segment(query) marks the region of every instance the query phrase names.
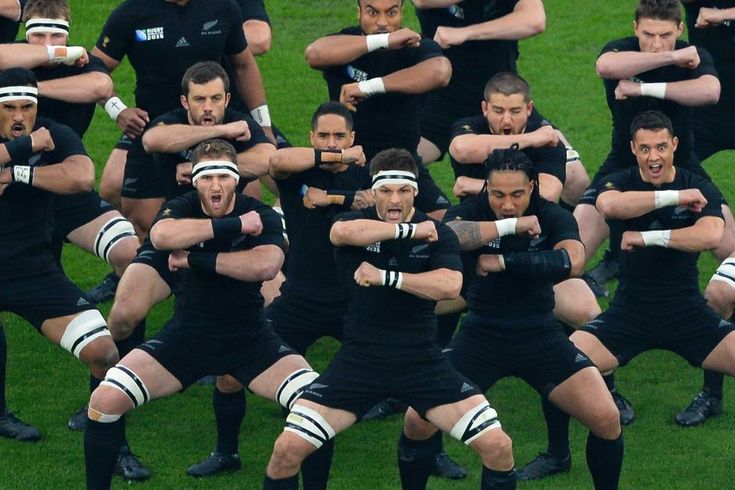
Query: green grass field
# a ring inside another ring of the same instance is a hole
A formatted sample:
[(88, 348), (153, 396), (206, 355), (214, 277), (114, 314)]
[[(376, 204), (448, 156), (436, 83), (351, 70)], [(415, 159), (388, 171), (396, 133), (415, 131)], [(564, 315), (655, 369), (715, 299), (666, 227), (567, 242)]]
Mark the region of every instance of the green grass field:
[[(620, 487), (628, 489), (735, 489), (735, 472), (731, 463), (735, 452), (733, 382), (726, 381), (725, 415), (693, 430), (680, 429), (672, 418), (700, 387), (702, 373), (671, 353), (652, 352), (641, 356), (617, 374), (619, 388), (634, 404), (638, 419), (625, 431), (626, 453)], [(547, 32), (521, 44), (520, 72), (531, 82), (535, 100), (542, 113), (560, 127), (579, 151), (590, 175), (601, 164), (609, 146), (610, 120), (601, 83), (594, 74), (594, 62), (602, 46), (611, 39), (630, 35), (635, 0), (547, 1)], [(8, 404), (22, 419), (39, 427), (44, 439), (33, 445), (0, 439), (0, 489), (53, 489), (82, 488), (84, 475), (82, 435), (66, 429), (67, 417), (88, 399), (87, 372), (76, 359), (39, 336), (26, 322), (6, 313), (5, 318), (9, 347)], [(215, 439), (210, 387), (193, 386), (184, 393), (145, 406), (128, 416), (128, 435), (133, 449), (153, 472), (153, 479), (133, 487), (154, 489), (259, 488), (272, 444), (283, 426), (280, 410), (274, 404), (249, 396), (248, 412), (241, 434), (241, 454), (245, 468), (234, 474), (198, 481), (185, 475), (184, 469), (210, 452)], [(355, 0), (267, 1), (275, 35), (272, 51), (260, 59), (273, 119), (297, 146), (307, 144), (309, 118), (314, 108), (328, 96), (320, 73), (310, 70), (303, 59), (303, 48), (314, 39), (355, 22)], [(390, 420), (358, 425), (338, 437), (330, 489), (362, 490), (400, 488), (394, 452), (402, 421), (395, 417)], [(505, 379), (488, 393), (514, 443), (517, 463), (524, 464), (546, 445), (546, 435), (536, 392), (516, 379)], [(71, 44), (92, 46), (107, 15), (118, 2), (70, 0), (73, 16)], [(574, 463), (570, 473), (549, 480), (519, 485), (523, 488), (592, 488), (584, 460), (585, 429), (573, 422), (571, 440)], [(100, 175), (109, 151), (120, 134), (100, 109), (84, 141)], [(105, 264), (68, 246), (64, 258), (67, 272), (84, 290), (96, 284), (108, 270)], [(457, 441), (448, 441), (446, 450), (470, 469), (468, 479), (458, 482), (431, 480), (430, 489), (466, 489), (479, 487), (479, 461)], [(706, 166), (727, 197), (732, 197), (733, 185), (727, 176), (729, 151), (712, 158)], [(338, 344), (323, 340), (308, 353), (315, 368), (323, 370)], [(133, 78), (126, 63), (113, 76), (119, 93), (132, 104)], [(451, 172), (446, 164), (433, 165), (430, 170), (445, 189), (451, 189)], [(168, 303), (157, 308), (149, 322), (149, 336), (161, 326), (171, 308)], [(700, 260), (703, 287), (716, 266), (708, 254)], [(410, 2), (406, 2), (406, 24), (418, 28)], [(115, 478), (113, 488), (128, 488), (130, 484)]]

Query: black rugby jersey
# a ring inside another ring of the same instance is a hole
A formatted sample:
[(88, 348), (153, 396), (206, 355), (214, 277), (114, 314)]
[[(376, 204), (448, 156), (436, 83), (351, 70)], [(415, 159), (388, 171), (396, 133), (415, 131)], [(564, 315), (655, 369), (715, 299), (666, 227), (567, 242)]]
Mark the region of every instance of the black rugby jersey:
[[(375, 94), (357, 105), (357, 110), (353, 115), (354, 120), (355, 144), (364, 145), (368, 159), (379, 151), (389, 148), (403, 148), (414, 153), (420, 138), (418, 123), (420, 96), (400, 93)], [(325, 69), (323, 74), (328, 86), (330, 100), (339, 100), (341, 87), (346, 84), (358, 82), (377, 77), (382, 77), (435, 57), (442, 56), (441, 50), (437, 44), (430, 40), (422, 40), (419, 47), (394, 50), (387, 49), (374, 51), (358, 58), (345, 65), (333, 66)], [(336, 34), (341, 35), (363, 36), (360, 27), (348, 27)]]
[[(7, 187), (0, 200), (0, 277), (7, 278), (47, 271), (57, 266), (51, 251), (50, 245), (53, 228), (54, 194), (25, 184), (15, 183)], [(6, 165), (28, 165), (36, 167), (60, 163), (69, 157), (75, 155), (87, 155), (79, 137), (70, 128), (49, 119), (38, 117), (33, 130), (44, 127), (50, 131), (55, 147), (52, 151), (35, 153), (28, 161), (14, 161)], [(8, 141), (0, 137), (0, 144)]]
[[(20, 26), (20, 22), (4, 17), (0, 17), (0, 43), (8, 43), (12, 42), (16, 39)], [(28, 0), (18, 0), (21, 10), (20, 19), (23, 15), (22, 12)]]
[[(230, 338), (255, 336), (260, 328), (263, 303), (263, 299), (260, 293), (262, 282), (246, 282), (211, 272), (193, 269), (184, 270), (186, 287), (183, 293), (185, 307), (182, 311), (182, 328), (203, 336), (223, 340)], [(188, 248), (191, 253), (223, 253), (249, 250), (262, 245), (275, 245), (283, 249), (285, 245), (280, 216), (268, 206), (255, 199), (236, 193), (234, 210), (225, 217), (236, 217), (253, 210), (259, 212), (263, 225), (263, 230), (258, 236), (240, 235), (233, 239), (208, 240)], [(202, 209), (198, 193), (194, 191), (165, 202), (153, 223), (167, 218), (182, 219), (188, 218), (199, 219), (209, 219)]]
[[(406, 360), (440, 355), (440, 350), (436, 343), (436, 318), (434, 312), (435, 302), (423, 299), (406, 292), (386, 287), (374, 286), (366, 288), (357, 285), (352, 275), (362, 262), (366, 261), (380, 269), (398, 271), (406, 273), (419, 273), (443, 268), (460, 271), (459, 245), (455, 234), (444, 224), (436, 222), (439, 240), (430, 244), (422, 240), (388, 240), (363, 247), (348, 246), (334, 248), (341, 283), (349, 292), (350, 302), (345, 316), (343, 346), (347, 348), (355, 348), (376, 358)], [(362, 219), (380, 220), (374, 206), (363, 210), (343, 213), (335, 218), (339, 221)], [(416, 210), (410, 222), (419, 223), (429, 219), (424, 213)]]
[(152, 119), (165, 112), (179, 107), (180, 83), (185, 71), (196, 62), (205, 61), (222, 62), (223, 57), (237, 54), (243, 51), (247, 46), (242, 27), (242, 13), (234, 0), (190, 0), (184, 7), (162, 0), (126, 0), (111, 13), (97, 41), (96, 47), (115, 60), (121, 60), (127, 56), (136, 73), (136, 105), (147, 111)]
[[(679, 137), (679, 145), (677, 149), (677, 162), (679, 166), (688, 166), (697, 165), (698, 161), (694, 151), (693, 131), (692, 127), (693, 109), (673, 101), (644, 96), (630, 97), (624, 100), (616, 100), (614, 92), (619, 80), (603, 80), (606, 93), (607, 102), (612, 118), (611, 150), (605, 164), (610, 164), (619, 169), (636, 166), (636, 160), (630, 149), (630, 125), (635, 115), (646, 110), (658, 110), (667, 115), (672, 121), (674, 133)], [(699, 48), (700, 65), (693, 70), (672, 65), (662, 67), (633, 76), (633, 81), (649, 83), (671, 82), (696, 79), (704, 75), (717, 75), (712, 57), (706, 50)], [(623, 52), (630, 51), (640, 52), (639, 41), (635, 36), (609, 42), (602, 50), (601, 55), (608, 52), (617, 51)], [(675, 50), (685, 48), (690, 45), (683, 41), (676, 41)]]
[[(564, 240), (580, 240), (577, 223), (571, 214), (556, 204), (540, 198), (533, 198), (524, 216), (537, 215), (542, 232), (538, 238), (533, 239), (527, 236), (509, 235), (492, 241), (478, 249), (465, 253), (465, 275), (471, 282), (467, 294), (467, 300), (470, 311), (492, 316), (500, 320), (512, 320), (553, 312), (554, 304), (553, 284), (549, 281), (542, 281), (529, 277), (523, 277), (505, 272), (491, 273), (484, 277), (476, 275), (475, 267), (478, 257), (483, 254), (511, 254), (515, 252), (528, 252), (552, 250), (556, 244)], [(467, 199), (448, 210), (444, 218), (445, 222), (456, 220), (473, 221), (494, 221), (498, 219), (490, 207), (487, 192)]]
[(346, 170), (335, 174), (318, 168), (310, 169), (304, 172), (291, 174), (286, 179), (275, 179), (279, 192), (281, 207), (284, 213), (289, 240), (289, 253), (287, 259), (287, 274), (285, 283), (281, 287), (282, 294), (287, 296), (291, 294), (320, 303), (333, 303), (346, 301), (347, 291), (338, 279), (334, 254), (334, 248), (329, 239), (330, 230), (335, 216), (346, 209), (336, 205), (311, 209), (304, 207), (302, 197), (303, 187), (313, 187), (326, 190), (354, 191), (371, 188), (371, 180), (367, 166), (349, 166)]
[[(654, 246), (620, 254), (621, 267), (619, 283), (614, 302), (623, 303), (631, 301), (643, 305), (657, 305), (665, 301), (676, 301), (689, 297), (701, 298), (698, 285), (697, 261), (699, 254), (668, 248)], [(639, 171), (637, 167), (612, 174), (603, 179), (600, 188), (600, 193), (610, 190), (634, 191), (677, 190), (698, 188), (709, 202), (700, 214), (692, 212), (685, 207), (669, 206), (654, 210), (637, 218), (626, 220), (609, 220), (611, 235), (621, 236), (624, 231), (640, 231), (677, 229), (691, 226), (699, 219), (707, 216), (722, 217), (720, 192), (713, 183), (684, 169), (677, 168), (674, 182), (657, 187), (645, 182), (641, 178)]]

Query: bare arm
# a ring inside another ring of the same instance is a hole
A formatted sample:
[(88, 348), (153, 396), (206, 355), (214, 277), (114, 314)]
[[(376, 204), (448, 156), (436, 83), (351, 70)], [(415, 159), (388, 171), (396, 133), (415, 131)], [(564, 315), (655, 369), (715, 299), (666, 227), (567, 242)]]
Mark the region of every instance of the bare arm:
[(38, 82), (39, 95), (71, 103), (89, 103), (105, 101), (114, 95), (112, 79), (106, 74), (101, 72), (91, 72), (83, 74)]
[(558, 135), (552, 126), (546, 125), (534, 131), (517, 135), (473, 134), (463, 134), (455, 137), (451, 140), (449, 148), (450, 155), (460, 164), (481, 164), (494, 149), (505, 149), (517, 143), (520, 149), (532, 147), (540, 147), (559, 143)]
[(316, 40), (307, 46), (305, 52), (305, 58), (310, 67), (314, 69), (323, 69), (332, 66), (344, 65), (368, 53), (366, 40), (366, 36), (350, 35), (335, 35), (333, 36), (326, 36)]
[(213, 239), (214, 235), (212, 220), (208, 219), (176, 219), (170, 218), (160, 220), (154, 224), (150, 231), (149, 236), (154, 247), (159, 250), (182, 250), (199, 243)]
[(397, 92), (407, 94), (422, 94), (438, 88), (446, 86), (450, 80), (452, 71), (451, 64), (448, 59), (442, 56), (429, 59), (421, 62), (411, 67), (400, 70), (383, 77), (383, 82), (386, 92)]
[(665, 99), (673, 101), (686, 106), (692, 106), (713, 105), (717, 103), (719, 99), (721, 88), (720, 82), (715, 76), (709, 75), (704, 75), (696, 79), (667, 83)]
[(627, 51), (613, 51), (607, 52), (598, 57), (596, 64), (596, 71), (599, 77), (606, 79), (615, 80), (627, 79), (641, 73), (665, 66), (672, 65), (693, 69), (699, 66), (700, 60), (696, 47), (692, 45), (673, 51), (651, 52)]
[(19, 43), (0, 44), (0, 69), (7, 69), (13, 67), (19, 67), (31, 69), (49, 64), (49, 56), (47, 47), (43, 45), (35, 45)]
[(252, 19), (244, 22), (243, 27), (244, 33), (247, 40), (248, 46), (254, 56), (258, 56), (266, 53), (271, 49), (272, 34), (271, 29), (268, 23), (261, 20)]
[(4, 17), (13, 21), (19, 21), (21, 13), (20, 3), (16, 0), (0, 0), (0, 17)]
[[(672, 248), (683, 251), (696, 253), (708, 250), (712, 250), (718, 247), (722, 238), (724, 231), (724, 221), (721, 217), (705, 216), (696, 221), (692, 226), (672, 230), (668, 230), (669, 234), (668, 240), (665, 245), (668, 248)], [(653, 231), (647, 232), (631, 231), (627, 231), (623, 233), (621, 244), (622, 250), (631, 252), (638, 248), (649, 246), (657, 246), (653, 244), (646, 245), (643, 237), (643, 233), (654, 233)]]
[(458, 4), (463, 0), (411, 0), (413, 4), (416, 8), (422, 8), (426, 9), (437, 8), (443, 8)]
[(332, 244), (339, 247), (344, 246), (366, 246), (376, 242), (394, 239), (396, 234), (396, 225), (385, 222), (367, 219), (357, 219), (348, 221), (339, 221), (334, 223), (330, 231), (330, 240)]
[[(151, 128), (144, 133), (142, 141), (145, 151), (151, 153), (173, 153), (185, 150), (192, 147), (205, 140), (215, 138), (224, 137), (229, 138), (231, 132), (228, 128), (235, 127), (232, 122), (225, 125), (203, 126), (184, 124), (157, 125)], [(238, 123), (246, 130), (248, 124), (244, 121), (235, 121)], [(238, 136), (231, 136), (235, 138)]]
[(544, 32), (546, 25), (546, 17), (543, 2), (539, 0), (520, 0), (512, 12), (500, 18), (464, 28), (468, 31), (467, 40), (522, 40)]
[(238, 153), (237, 158), (238, 171), (241, 176), (250, 177), (259, 177), (268, 174), (268, 163), (271, 156), (276, 152), (276, 148), (271, 143), (258, 143), (251, 148), (243, 152)]
[[(57, 164), (33, 167), (33, 179), (32, 186), (57, 194), (73, 194), (92, 191), (95, 179), (94, 166), (90, 158), (84, 155), (73, 155), (68, 157), (63, 161)], [(11, 173), (13, 168), (5, 168), (0, 171), (0, 184), (9, 184), (12, 180)], [(3, 146), (3, 151), (0, 155), (0, 159), (4, 158), (2, 153), (6, 153)]]
[(262, 105), (266, 104), (266, 95), (260, 71), (253, 55), (248, 48), (239, 53), (229, 57), (235, 74), (235, 83), (239, 93), (246, 105), (250, 110), (254, 109)]
[[(274, 152), (270, 157), (268, 173), (276, 179), (284, 179), (293, 173), (299, 173), (315, 167), (317, 163), (314, 149), (303, 147), (293, 147), (280, 149)], [(333, 163), (353, 163), (359, 165), (364, 165), (365, 159), (362, 146), (357, 145), (347, 149), (343, 150), (339, 153), (330, 154), (329, 151), (321, 154), (322, 163), (326, 163), (325, 160), (331, 158)]]
[(580, 277), (584, 271), (586, 260), (585, 249), (583, 243), (578, 240), (562, 240), (554, 246), (554, 250), (565, 249), (569, 256), (571, 264), (570, 278), (575, 277)]
[(121, 60), (117, 60), (109, 56), (105, 53), (96, 47), (94, 47), (91, 54), (102, 60), (106, 67), (110, 72), (114, 71), (117, 67), (120, 64)]
[(436, 301), (456, 299), (459, 296), (462, 284), (462, 274), (458, 271), (443, 268), (435, 270), (421, 273), (403, 273), (403, 281), (400, 289), (421, 298)]
[[(605, 219), (616, 219), (621, 220), (632, 219), (648, 213), (656, 209), (656, 191), (624, 191), (611, 190), (599, 194), (596, 203), (597, 210), (602, 214)], [(677, 191), (676, 202), (668, 203), (664, 205), (684, 206), (695, 212), (701, 212), (707, 201), (698, 188)]]
[(457, 221), (450, 221), (446, 223), (456, 234), (462, 251), (470, 251), (475, 250), (485, 245), (489, 242), (498, 238), (499, 234), (495, 222), (491, 221), (473, 222), (474, 221), (455, 220)]

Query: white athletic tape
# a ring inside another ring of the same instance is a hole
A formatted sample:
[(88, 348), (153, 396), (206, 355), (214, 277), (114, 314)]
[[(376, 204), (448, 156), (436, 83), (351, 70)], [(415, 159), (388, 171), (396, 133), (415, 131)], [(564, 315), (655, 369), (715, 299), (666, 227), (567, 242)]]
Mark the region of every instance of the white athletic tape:
[(641, 83), (640, 86), (642, 96), (646, 96), (664, 100), (663, 99), (665, 98), (667, 83)]
[(482, 434), (490, 430), (501, 427), (500, 421), (498, 420), (496, 411), (492, 408), (486, 400), (485, 400), (464, 414), (451, 429), (450, 435), (468, 445)]
[(104, 109), (112, 120), (116, 121), (120, 113), (124, 110), (128, 108), (120, 98), (116, 96), (109, 98), (104, 105)]
[(325, 419), (317, 412), (309, 408), (302, 405), (296, 404), (286, 419), (287, 426), (283, 430), (291, 432), (301, 437), (312, 444), (318, 449), (327, 441), (335, 436), (335, 431)]
[(272, 125), (268, 105), (264, 104), (250, 111), (252, 116), (258, 124), (262, 127), (271, 127)]
[(86, 52), (85, 48), (78, 46), (47, 46), (48, 57), (50, 62), (55, 63), (59, 63), (71, 66), (75, 64), (77, 60), (83, 56)]
[(711, 278), (709, 282), (716, 281), (724, 282), (734, 289), (735, 289), (735, 258), (727, 258), (720, 264), (716, 271)]
[(70, 321), (65, 330), (60, 341), (59, 345), (79, 358), (81, 351), (91, 342), (101, 336), (111, 336), (106, 323), (100, 312), (96, 310), (87, 310), (82, 312)]
[(99, 384), (114, 388), (126, 394), (136, 407), (150, 400), (150, 394), (146, 386), (137, 374), (122, 364), (118, 364), (108, 370), (104, 380)]
[(679, 202), (679, 191), (675, 190), (666, 190), (664, 191), (654, 191), (654, 205), (655, 209), (670, 206), (678, 206)]
[(116, 216), (103, 225), (98, 232), (94, 244), (94, 253), (99, 257), (110, 263), (110, 252), (126, 237), (135, 237), (136, 235), (133, 225), (128, 220), (121, 216)]
[(495, 221), (496, 227), (498, 233), (498, 237), (503, 237), (508, 235), (512, 235), (516, 233), (517, 218), (508, 218)]
[(389, 39), (390, 33), (384, 33), (382, 34), (374, 34), (366, 36), (366, 44), (368, 52), (372, 52), (379, 49), (387, 49), (389, 46)]
[(88, 417), (92, 420), (101, 423), (111, 423), (116, 421), (121, 418), (122, 414), (115, 415), (113, 414), (106, 414), (98, 411), (90, 407), (89, 406), (87, 413)]
[(276, 393), (276, 398), (280, 405), (287, 409), (291, 409), (294, 404), (303, 391), (305, 387), (312, 383), (319, 375), (313, 370), (304, 368), (295, 371), (286, 377), (280, 385)]
[(645, 231), (641, 232), (642, 239), (646, 247), (653, 246), (658, 246), (662, 247), (667, 248), (670, 240), (671, 230), (652, 230), (650, 231)]
[(374, 78), (370, 79), (359, 82), (358, 85), (359, 90), (364, 94), (368, 96), (376, 94), (381, 94), (386, 92), (384, 84), (383, 79), (379, 77)]

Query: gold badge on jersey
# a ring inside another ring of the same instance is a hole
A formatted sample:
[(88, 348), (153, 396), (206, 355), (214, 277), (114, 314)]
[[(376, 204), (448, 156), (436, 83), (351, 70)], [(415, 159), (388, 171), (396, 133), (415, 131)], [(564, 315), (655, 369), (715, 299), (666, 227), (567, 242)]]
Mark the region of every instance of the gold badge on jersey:
[(110, 38), (106, 36), (103, 39), (103, 44), (102, 42), (103, 47), (107, 47), (110, 41)]

